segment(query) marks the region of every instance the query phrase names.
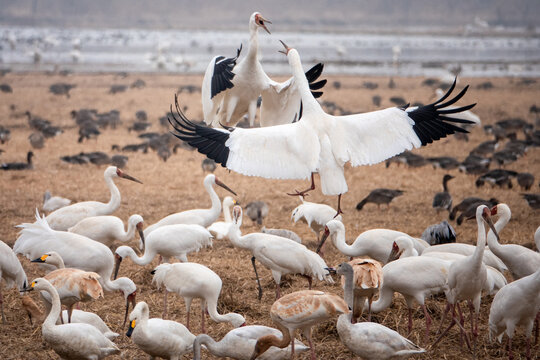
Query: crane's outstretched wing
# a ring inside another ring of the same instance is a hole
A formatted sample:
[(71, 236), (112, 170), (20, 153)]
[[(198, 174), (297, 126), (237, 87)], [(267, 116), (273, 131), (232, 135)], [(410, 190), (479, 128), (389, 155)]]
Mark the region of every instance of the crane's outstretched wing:
[(450, 95), (455, 87), (455, 81), (445, 95), (435, 102), (425, 106), (409, 109), (391, 108), (367, 113), (336, 117), (335, 125), (330, 131), (330, 137), (334, 156), (343, 163), (350, 161), (352, 166), (375, 164), (413, 147), (419, 147), (440, 139), (457, 132), (467, 133), (468, 131), (452, 123), (470, 124), (472, 121), (454, 118), (447, 115), (471, 109), (475, 104), (449, 109), (444, 108), (455, 103), (466, 93), (468, 86), (463, 89), (457, 96), (443, 103)]
[(320, 148), (317, 136), (310, 128), (298, 123), (262, 128), (252, 128), (248, 129), (236, 128), (218, 129), (196, 124), (188, 120), (179, 107), (177, 95), (175, 95), (176, 116), (173, 112), (172, 106), (169, 121), (175, 130), (170, 133), (196, 148), (201, 153), (225, 167), (229, 169), (245, 175), (277, 179), (308, 179), (316, 169), (318, 163)]
[(232, 82), (235, 75), (233, 71), (242, 49), (242, 45), (237, 49), (237, 53), (236, 57), (230, 58), (226, 58), (223, 56), (217, 56), (212, 59), (205, 73), (202, 86), (202, 101), (204, 117), (207, 124), (211, 124), (214, 116), (221, 103), (223, 97), (226, 90), (233, 88), (234, 84)]
[[(293, 77), (279, 84), (268, 77), (269, 87), (262, 91), (262, 100), (260, 116), (260, 127), (272, 126), (291, 123), (301, 118), (301, 96)], [(311, 90), (312, 95), (316, 98), (322, 96), (323, 92), (318, 90), (322, 89), (328, 81), (325, 79), (317, 81), (322, 73), (324, 66), (322, 63), (318, 63), (305, 73), (307, 79)]]

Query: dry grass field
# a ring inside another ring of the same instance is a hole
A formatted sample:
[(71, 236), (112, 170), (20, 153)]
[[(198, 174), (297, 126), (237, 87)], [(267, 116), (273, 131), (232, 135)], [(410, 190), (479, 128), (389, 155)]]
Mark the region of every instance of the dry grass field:
[[(17, 237), (16, 224), (34, 221), (35, 208), (40, 208), (45, 190), (77, 201), (92, 200), (107, 201), (110, 196), (102, 178), (105, 166), (68, 164), (60, 161), (60, 156), (76, 154), (82, 151), (104, 151), (112, 155), (111, 146), (141, 142), (136, 133), (127, 131), (137, 110), (145, 110), (153, 124), (149, 131), (166, 131), (156, 120), (167, 112), (180, 85), (201, 85), (199, 76), (160, 75), (82, 75), (6, 74), (0, 81), (13, 86), (13, 93), (0, 93), (0, 124), (11, 130), (11, 140), (1, 146), (0, 162), (23, 161), (30, 146), (27, 138), (31, 132), (25, 117), (15, 118), (9, 105), (14, 104), (17, 112), (30, 111), (63, 128), (65, 133), (47, 141), (43, 149), (35, 151), (34, 170), (0, 172), (0, 239), (12, 246)], [(430, 167), (410, 168), (380, 165), (345, 169), (350, 191), (344, 195), (342, 205), (349, 244), (361, 232), (374, 228), (389, 228), (420, 236), (425, 228), (446, 218), (447, 213), (436, 214), (431, 205), (433, 195), (442, 189), (441, 180), (446, 171)], [(148, 225), (171, 213), (194, 208), (209, 207), (210, 201), (202, 185), (204, 174), (201, 168), (202, 154), (181, 149), (164, 163), (155, 153), (130, 153), (126, 172), (143, 181), (143, 185), (119, 179), (117, 183), (122, 195), (122, 203), (115, 215), (125, 220), (133, 213), (141, 214)], [(248, 324), (262, 324), (272, 326), (268, 311), (275, 299), (275, 286), (269, 270), (261, 267), (264, 296), (259, 303), (249, 252), (232, 248), (230, 243), (215, 241), (213, 247), (188, 256), (190, 261), (201, 263), (215, 271), (224, 280), (219, 305), (219, 312), (237, 312), (244, 315)], [(244, 205), (253, 200), (264, 200), (270, 205), (270, 212), (265, 222), (267, 227), (292, 229), (301, 236), (305, 245), (312, 249), (316, 247), (315, 236), (305, 224), (293, 224), (290, 219), (291, 211), (300, 203), (297, 198), (285, 195), (289, 191), (307, 186), (307, 181), (277, 181), (245, 176), (219, 168), (214, 173), (238, 194), (238, 200)], [(331, 77), (322, 99), (333, 101), (353, 113), (376, 110), (370, 98), (376, 94), (382, 97), (381, 107), (394, 106), (388, 101), (391, 96), (403, 96), (409, 102), (433, 100), (433, 89), (422, 85), (422, 78), (396, 78), (396, 88), (388, 88), (388, 78)], [(462, 78), (458, 87), (471, 84), (470, 90), (460, 104), (479, 103), (474, 110), (486, 125), (509, 117), (520, 117), (534, 123), (534, 118), (528, 109), (539, 100), (540, 82), (524, 82), (519, 79), (490, 79), (494, 88), (487, 90), (478, 89), (477, 85), (488, 80)], [(467, 196), (495, 197), (511, 206), (513, 218), (501, 235), (502, 242), (524, 244), (532, 242), (534, 230), (540, 223), (540, 213), (531, 209), (520, 195), (521, 191), (516, 184), (513, 189), (492, 188), (488, 185), (477, 189), (474, 184), (476, 177), (452, 170), (456, 178), (449, 185), (455, 204)], [(50, 359), (58, 357), (42, 340), (40, 325), (32, 327), (22, 309), (18, 291), (12, 289), (4, 293), (7, 323), (0, 325), (0, 356), (4, 359)], [(124, 299), (117, 293), (106, 293), (104, 299), (84, 304), (80, 308), (98, 313), (113, 330), (121, 334), (116, 341), (123, 355), (110, 358), (139, 359), (148, 358), (125, 336), (126, 328), (122, 328)], [(100, 111), (119, 110), (123, 124), (115, 130), (105, 130), (97, 139), (77, 143), (77, 129), (69, 113), (80, 108), (94, 108)], [(157, 259), (144, 268), (125, 259), (118, 276), (128, 276), (138, 285), (137, 300), (148, 302), (153, 317), (161, 317), (162, 295), (151, 283), (151, 271), (157, 264)], [(319, 359), (350, 359), (353, 355), (340, 343), (333, 320), (314, 327), (313, 337)], [(481, 128), (473, 129), (468, 143), (451, 137), (414, 151), (424, 156), (453, 155), (462, 161), (471, 149), (487, 138)], [(482, 299), (477, 355), (478, 359), (503, 359), (506, 355), (499, 344), (489, 342), (487, 326), (491, 296)], [(459, 331), (455, 327), (440, 344), (417, 359), (453, 359), (472, 358), (472, 354), (460, 346)], [(407, 308), (402, 297), (396, 294), (392, 307), (373, 316), (373, 320), (407, 335)], [(395, 199), (388, 210), (369, 204), (359, 213), (354, 206), (373, 189), (379, 187), (402, 189), (406, 194)], [(536, 148), (506, 168), (518, 171), (529, 171), (537, 177), (532, 192), (539, 192), (540, 150)], [(200, 92), (180, 95), (180, 102), (188, 107), (186, 114), (193, 119), (202, 119)], [(423, 341), (424, 317), (418, 307), (414, 312), (414, 329), (408, 338), (426, 349), (430, 346)], [(460, 242), (472, 243), (476, 242), (476, 223), (471, 220), (458, 227), (453, 221)], [(174, 294), (169, 299), (170, 318), (184, 323), (186, 314), (183, 300)], [(306, 280), (299, 276), (287, 276), (282, 283), (283, 294), (308, 288)], [(112, 84), (129, 84), (138, 78), (143, 79), (148, 86), (113, 95), (108, 92)], [(444, 308), (445, 299), (440, 297), (426, 302), (437, 329)], [(76, 83), (70, 98), (49, 93), (49, 85), (56, 82)], [(231, 328), (229, 324), (217, 324), (209, 320), (208, 333), (218, 340)], [(332, 246), (327, 246), (326, 263), (335, 266), (347, 259)], [(524, 358), (525, 341), (520, 327), (513, 343), (517, 359)], [(44, 274), (38, 266), (19, 256), (30, 280)], [(307, 200), (336, 206), (336, 198), (324, 196), (317, 188)], [(192, 309), (192, 333), (200, 332), (200, 304), (196, 300)], [(342, 287), (315, 281), (314, 288), (342, 295)], [(256, 232), (259, 228), (245, 216), (242, 233)], [(362, 87), (364, 80), (378, 83), (378, 89), (369, 90)], [(342, 82), (339, 90), (330, 85), (335, 81)], [(537, 358), (540, 351), (537, 344), (532, 350)], [(217, 188), (220, 197), (227, 195), (224, 189)], [(208, 352), (203, 352), (204, 359), (213, 359)], [(298, 358), (309, 359), (308, 352)], [(432, 333), (430, 343), (436, 339)]]

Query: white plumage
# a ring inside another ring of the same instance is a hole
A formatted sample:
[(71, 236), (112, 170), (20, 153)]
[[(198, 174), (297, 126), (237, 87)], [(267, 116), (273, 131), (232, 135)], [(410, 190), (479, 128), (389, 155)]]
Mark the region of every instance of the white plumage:
[(113, 343), (94, 326), (84, 323), (73, 323), (60, 325), (56, 325), (56, 321), (60, 315), (60, 300), (55, 288), (46, 280), (42, 278), (38, 278), (33, 281), (28, 290), (46, 291), (52, 299), (52, 308), (44, 322), (42, 328), (42, 336), (46, 343), (63, 359), (83, 359), (94, 360), (103, 359), (110, 355), (118, 354), (121, 351)]
[[(337, 322), (337, 329), (340, 339), (345, 346), (354, 353), (364, 358), (375, 359), (405, 358), (412, 355), (425, 352), (425, 350), (419, 347), (393, 330), (379, 324), (369, 322), (365, 322), (353, 324), (351, 320), (353, 315), (349, 313), (340, 315)], [(353, 293), (355, 273), (352, 266), (347, 263), (343, 263), (337, 268), (337, 273), (345, 276), (344, 289), (344, 296), (346, 301), (352, 301), (354, 306), (355, 301)]]
[[(218, 343), (208, 335), (204, 334), (197, 335), (193, 345), (194, 360), (201, 360), (201, 346), (204, 345), (209, 352), (214, 356), (221, 357), (226, 357), (239, 360), (250, 360), (253, 353), (258, 338), (268, 335), (273, 335), (278, 337), (282, 334), (279, 330), (265, 326), (259, 325), (251, 325), (230, 330)], [(271, 347), (264, 353), (256, 358), (259, 360), (285, 360), (290, 358), (291, 354), (291, 346), (284, 348)], [(310, 349), (300, 341), (295, 339), (295, 352), (301, 353)]]
[(505, 332), (509, 338), (510, 350), (509, 356), (511, 359), (511, 342), (516, 327), (520, 325), (524, 326), (524, 330), (527, 341), (527, 352), (526, 357), (530, 359), (530, 340), (535, 319), (540, 310), (540, 267), (535, 273), (517, 280), (503, 287), (495, 296), (491, 305), (489, 317), (489, 336), (491, 340), (497, 337), (500, 343)]
[[(442, 244), (431, 246), (425, 249), (422, 253), (423, 256), (431, 252), (443, 252), (460, 254), (465, 256), (469, 256), (473, 254), (477, 246), (463, 243), (445, 243), (447, 244)], [(496, 256), (487, 248), (486, 248), (483, 254), (482, 260), (485, 264), (493, 267), (501, 272), (508, 270), (506, 265)]]
[[(235, 58), (225, 58), (221, 56), (217, 56), (212, 59), (206, 70), (202, 86), (202, 102), (204, 118), (207, 124), (217, 128), (222, 126), (235, 126), (246, 114), (251, 127), (253, 127), (257, 109), (258, 96), (262, 96), (260, 116), (260, 123), (261, 127), (290, 123), (300, 118), (301, 97), (296, 82), (293, 77), (281, 83), (271, 80), (264, 71), (260, 63), (258, 53), (258, 30), (262, 27), (269, 33), (264, 22), (271, 23), (256, 11), (250, 16), (249, 25), (250, 36), (247, 54), (243, 59), (237, 62), (241, 50), (241, 46)], [(322, 71), (322, 65), (318, 64), (308, 72), (311, 81), (316, 80)], [(325, 86), (326, 80), (312, 84), (313, 91)]]
[(3, 305), (2, 284), (3, 279), (6, 283), (7, 290), (13, 287), (18, 287), (19, 291), (21, 291), (27, 286), (27, 278), (24, 270), (13, 250), (8, 245), (2, 241), (0, 241), (0, 307), (2, 319), (2, 323), (6, 322)]
[[(540, 253), (534, 251), (518, 244), (500, 244), (496, 235), (490, 230), (487, 237), (487, 241), (489, 248), (497, 257), (503, 261), (515, 280), (533, 274), (540, 266)], [(499, 214), (500, 216), (498, 220), (495, 224), (495, 228), (498, 234), (502, 231), (509, 221), (511, 217), (511, 211), (507, 204), (498, 204), (492, 208), (491, 213), (493, 215)]]
[(219, 198), (213, 187), (214, 185), (218, 185), (236, 195), (234, 192), (223, 183), (213, 174), (209, 174), (204, 179), (203, 184), (210, 197), (212, 205), (210, 209), (197, 209), (189, 210), (169, 215), (160, 220), (156, 223), (147, 227), (143, 232), (145, 237), (146, 237), (153, 231), (163, 226), (177, 224), (197, 224), (205, 228), (209, 226), (216, 221), (220, 214), (221, 210), (221, 203)]
[(425, 299), (431, 295), (443, 293), (445, 290), (448, 272), (451, 262), (439, 259), (423, 256), (417, 256), (415, 257), (407, 257), (398, 259), (387, 264), (383, 267), (383, 277), (384, 281), (379, 291), (379, 299), (372, 304), (371, 310), (376, 313), (382, 311), (390, 306), (392, 302), (394, 291), (402, 294), (409, 309), (409, 334), (412, 329), (412, 309), (414, 300), (419, 303), (423, 310), (426, 323), (426, 330), (425, 335), (427, 340), (429, 334), (429, 330), (431, 322), (431, 318), (425, 306)]
[(121, 291), (126, 301), (126, 317), (130, 301), (135, 306), (136, 285), (128, 278), (121, 278), (111, 281), (114, 264), (114, 257), (110, 249), (105, 245), (80, 235), (63, 231), (57, 231), (50, 228), (46, 219), (42, 217), (36, 212), (36, 222), (17, 225), (22, 229), (17, 240), (14, 245), (14, 251), (23, 255), (30, 259), (34, 259), (50, 251), (55, 251), (60, 255), (64, 262), (66, 267), (70, 267), (94, 272), (100, 275), (99, 281), (105, 291)]
[(317, 236), (317, 244), (320, 239), (320, 233), (324, 228), (327, 222), (333, 219), (342, 220), (341, 214), (336, 217), (336, 210), (325, 204), (321, 204), (305, 201), (303, 197), (300, 197), (302, 203), (293, 210), (290, 218), (296, 223), (299, 221), (304, 221)]
[(230, 196), (226, 196), (223, 200), (223, 211), (224, 221), (219, 221), (213, 223), (207, 228), (215, 239), (219, 240), (226, 239), (231, 223), (232, 225), (231, 212), (231, 207), (235, 205), (236, 201)]
[(128, 257), (135, 263), (143, 266), (149, 264), (157, 254), (161, 255), (166, 263), (172, 256), (183, 262), (188, 262), (187, 255), (192, 252), (197, 252), (204, 247), (212, 246), (212, 236), (209, 231), (200, 225), (190, 224), (177, 224), (175, 225), (168, 225), (160, 227), (148, 235), (146, 241), (144, 255), (140, 258), (131, 247), (125, 246), (118, 247), (115, 252), (116, 261), (115, 276), (116, 277), (121, 262), (123, 258)]
[(179, 360), (183, 354), (191, 351), (195, 337), (185, 326), (177, 322), (155, 318), (149, 319), (149, 310), (148, 305), (144, 302), (138, 302), (129, 317), (130, 321), (130, 326), (127, 334), (138, 347), (153, 358), (158, 357), (173, 360)]
[(449, 93), (435, 103), (408, 111), (397, 108), (390, 108), (374, 112), (344, 116), (333, 116), (325, 113), (310, 91), (309, 84), (303, 71), (299, 55), (296, 50), (286, 47), (287, 57), (302, 99), (303, 113), (301, 120), (292, 124), (280, 125), (263, 128), (243, 129), (237, 128), (232, 131), (220, 129), (211, 129), (190, 122), (176, 106), (181, 120), (174, 118), (172, 122), (177, 131), (175, 135), (224, 166), (241, 174), (276, 179), (309, 179), (313, 173), (318, 172), (321, 180), (322, 192), (327, 195), (340, 195), (347, 192), (348, 188), (344, 175), (344, 166), (348, 161), (353, 166), (375, 164), (402, 152), (431, 142), (456, 132), (464, 132), (461, 128), (444, 121), (464, 122), (445, 115), (470, 109), (473, 105), (451, 110), (443, 109), (459, 100), (465, 94), (466, 88), (453, 99), (443, 103), (455, 86), (450, 87)]
[(143, 217), (137, 214), (129, 216), (127, 230), (124, 230), (124, 223), (120, 218), (111, 215), (105, 216), (95, 216), (84, 218), (75, 225), (69, 228), (68, 232), (79, 234), (104, 244), (110, 247), (117, 241), (126, 242), (132, 239), (135, 235), (136, 229), (143, 240), (144, 236), (142, 230), (143, 226)]
[[(326, 270), (327, 266), (321, 257), (301, 244), (289, 239), (269, 234), (257, 233), (253, 233), (242, 236), (238, 235), (242, 220), (242, 210), (240, 206), (233, 207), (233, 225), (229, 232), (229, 238), (233, 245), (237, 247), (249, 250), (253, 255), (252, 264), (255, 268), (255, 259), (271, 270), (276, 286), (276, 297), (280, 298), (280, 283), (282, 275), (291, 274), (301, 274), (308, 277), (310, 289), (312, 277), (332, 283), (334, 282)], [(259, 299), (262, 295), (262, 290), (259, 283)]]
[(187, 327), (189, 328), (190, 311), (191, 303), (194, 298), (200, 298), (202, 311), (202, 331), (205, 332), (204, 320), (206, 308), (212, 320), (219, 322), (228, 322), (234, 327), (238, 327), (245, 324), (245, 319), (242, 315), (234, 313), (220, 314), (217, 311), (217, 305), (222, 286), (222, 280), (215, 272), (203, 265), (195, 263), (177, 263), (175, 264), (161, 264), (153, 271), (154, 275), (153, 282), (157, 285), (158, 289), (162, 286), (165, 286), (164, 310), (164, 318), (167, 313), (167, 292), (174, 292), (183, 297), (186, 305), (187, 319)]
[(77, 203), (63, 207), (49, 214), (46, 218), (51, 228), (55, 230), (67, 231), (67, 229), (75, 225), (81, 220), (87, 217), (102, 215), (109, 215), (116, 211), (121, 202), (121, 196), (119, 191), (113, 180), (114, 178), (119, 177), (141, 183), (140, 181), (126, 174), (121, 170), (113, 166), (109, 166), (104, 173), (105, 181), (111, 193), (111, 197), (108, 203), (104, 203), (96, 201), (86, 201)]
[(342, 222), (338, 220), (331, 220), (326, 224), (324, 232), (319, 248), (323, 245), (328, 236), (331, 236), (334, 246), (343, 254), (351, 257), (362, 256), (368, 256), (384, 264), (388, 263), (388, 259), (391, 252), (394, 241), (402, 251), (401, 257), (418, 256), (418, 252), (414, 246), (415, 239), (405, 233), (397, 231), (385, 229), (374, 229), (366, 231), (359, 235), (351, 245), (346, 244), (345, 239), (345, 228)]

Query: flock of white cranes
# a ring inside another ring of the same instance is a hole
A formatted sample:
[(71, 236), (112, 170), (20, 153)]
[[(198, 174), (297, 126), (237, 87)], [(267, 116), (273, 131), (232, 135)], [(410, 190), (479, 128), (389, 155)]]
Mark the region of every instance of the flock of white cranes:
[[(425, 342), (429, 344), (431, 320), (426, 304), (432, 294), (445, 295), (448, 303), (441, 325), (449, 315), (449, 323), (431, 346), (436, 346), (456, 323), (472, 354), (476, 352), (478, 332), (478, 314), (483, 294), (495, 294), (489, 317), (489, 336), (500, 339), (507, 333), (509, 357), (513, 357), (511, 342), (517, 326), (523, 326), (527, 340), (526, 358), (531, 358), (531, 334), (540, 311), (540, 253), (516, 244), (501, 245), (499, 235), (512, 216), (508, 205), (478, 206), (475, 216), (478, 230), (476, 246), (461, 243), (433, 246), (404, 232), (377, 228), (361, 233), (352, 244), (347, 244), (339, 199), (337, 209), (303, 200), (304, 195), (315, 188), (313, 173), (319, 173), (323, 194), (340, 196), (348, 190), (344, 175), (345, 163), (355, 166), (377, 163), (399, 153), (464, 130), (452, 123), (471, 123), (450, 116), (474, 106), (450, 107), (465, 94), (467, 87), (450, 99), (455, 84), (436, 103), (416, 108), (391, 108), (375, 112), (337, 117), (326, 114), (316, 100), (325, 81), (315, 82), (323, 69), (320, 65), (304, 74), (299, 53), (283, 43), (293, 76), (283, 83), (274, 82), (264, 72), (257, 56), (258, 30), (270, 22), (257, 12), (249, 21), (250, 41), (247, 55), (240, 60), (241, 48), (235, 58), (214, 57), (203, 80), (203, 109), (208, 126), (192, 123), (181, 111), (176, 98), (176, 114), (170, 119), (175, 135), (225, 167), (242, 174), (277, 179), (312, 179), (310, 188), (289, 194), (302, 197), (302, 203), (291, 214), (292, 221), (304, 221), (317, 235), (318, 248), (314, 251), (297, 241), (270, 233), (256, 232), (242, 235), (243, 210), (232, 197), (225, 197), (222, 203), (214, 188), (216, 184), (236, 196), (235, 192), (211, 173), (202, 181), (211, 201), (211, 208), (189, 210), (169, 215), (145, 228), (142, 216), (135, 214), (130, 217), (125, 231), (123, 221), (112, 215), (120, 206), (122, 197), (114, 179), (140, 181), (111, 165), (103, 175), (111, 194), (109, 203), (85, 201), (58, 208), (45, 217), (36, 212), (36, 222), (20, 224), (20, 234), (12, 249), (0, 240), (0, 277), (23, 292), (39, 290), (48, 314), (39, 314), (33, 302), (23, 296), (23, 305), (33, 318), (43, 318), (42, 335), (48, 346), (64, 359), (102, 359), (121, 352), (112, 340), (117, 336), (94, 314), (72, 308), (79, 302), (95, 301), (113, 291), (120, 291), (126, 304), (124, 320), (133, 343), (153, 358), (177, 359), (190, 352), (198, 360), (205, 353), (238, 359), (293, 359), (296, 353), (310, 351), (312, 360), (317, 357), (310, 329), (325, 320), (337, 319), (337, 333), (342, 343), (354, 354), (371, 359), (403, 358), (427, 351), (390, 328), (371, 321), (371, 313), (383, 312), (393, 303), (395, 291), (404, 297), (409, 311), (409, 333), (412, 328), (412, 312), (415, 301), (422, 307), (426, 323)], [(223, 280), (209, 266), (188, 261), (188, 255), (209, 248), (216, 239), (250, 252), (260, 299), (262, 292), (256, 261), (271, 271), (276, 287), (276, 298), (269, 315), (277, 329), (254, 324), (247, 325), (244, 315), (234, 312), (219, 314), (218, 306)], [(117, 277), (124, 258), (140, 266), (149, 265), (158, 254), (160, 264), (152, 272), (155, 287), (164, 289), (162, 318), (149, 318), (149, 305), (143, 301), (136, 303), (137, 285), (129, 277)], [(175, 292), (186, 301), (186, 325), (167, 319), (167, 292)], [(281, 279), (286, 274), (300, 274), (308, 280), (308, 289), (282, 295)], [(20, 254), (52, 271), (29, 282), (16, 254)], [(335, 273), (343, 276), (344, 297), (314, 289), (312, 279), (333, 283)], [(207, 313), (214, 322), (228, 323), (233, 329), (218, 342), (205, 334)], [(321, 249), (327, 240), (348, 260), (335, 269), (326, 264)], [(195, 298), (201, 298), (201, 335), (191, 333), (190, 306)], [(246, 115), (253, 126), (258, 96), (262, 97), (260, 128), (233, 128)], [(466, 300), (470, 308), (470, 333), (466, 327), (460, 304)], [(124, 245), (116, 247), (119, 242), (128, 244), (139, 232), (139, 249)], [(301, 330), (308, 346), (296, 339), (296, 330)], [(515, 281), (508, 284), (502, 272), (508, 270)], [(2, 321), (6, 323), (1, 288)], [(67, 305), (67, 314), (61, 317), (61, 305)], [(225, 222), (217, 222), (223, 209)], [(359, 321), (367, 309), (367, 321)], [(500, 216), (493, 225), (492, 216)]]

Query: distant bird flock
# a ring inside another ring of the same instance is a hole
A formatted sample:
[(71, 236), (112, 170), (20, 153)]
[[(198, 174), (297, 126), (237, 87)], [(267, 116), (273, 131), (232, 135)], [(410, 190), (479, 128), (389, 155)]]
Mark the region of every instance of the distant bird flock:
[[(509, 359), (516, 350), (533, 359), (532, 332), (540, 317), (540, 252), (500, 240), (512, 216), (509, 206), (496, 200), (468, 197), (457, 203), (450, 181), (456, 176), (443, 175), (441, 192), (433, 192), (432, 211), (446, 214), (459, 225), (466, 219), (476, 219), (477, 245), (459, 243), (454, 227), (446, 220), (428, 227), (419, 239), (401, 231), (383, 228), (366, 230), (348, 244), (340, 199), (349, 189), (344, 175), (346, 163), (355, 166), (381, 163), (418, 167), (428, 165), (447, 170), (455, 169), (478, 176), (476, 186), (520, 187), (524, 192), (535, 188), (535, 175), (501, 168), (524, 156), (529, 148), (540, 145), (540, 132), (527, 122), (512, 118), (483, 128), (492, 139), (477, 146), (463, 163), (449, 156), (424, 158), (409, 151), (454, 134), (466, 135), (471, 126), (480, 126), (480, 118), (469, 111), (475, 104), (460, 106), (455, 104), (466, 96), (468, 86), (457, 92), (456, 81), (431, 104), (410, 107), (402, 98), (391, 99), (398, 107), (355, 114), (318, 101), (327, 80), (319, 80), (324, 67), (321, 63), (304, 72), (299, 51), (282, 42), (281, 52), (287, 57), (292, 76), (284, 82), (273, 81), (264, 71), (258, 57), (258, 31), (272, 23), (256, 11), (249, 19), (249, 47), (244, 51), (241, 44), (234, 57), (216, 56), (209, 63), (201, 88), (204, 123), (189, 120), (177, 94), (165, 121), (171, 124), (171, 133), (146, 132), (151, 125), (144, 110), (137, 111), (128, 131), (139, 132), (140, 144), (113, 145), (112, 151), (132, 152), (154, 150), (164, 162), (180, 147), (194, 148), (206, 156), (201, 165), (211, 208), (189, 209), (166, 216), (150, 225), (137, 213), (124, 220), (112, 215), (121, 206), (120, 178), (143, 184), (123, 170), (128, 160), (126, 155), (91, 152), (62, 156), (66, 163), (108, 165), (103, 176), (111, 195), (108, 202), (89, 201), (77, 202), (45, 192), (42, 209), (48, 216), (36, 212), (35, 221), (17, 225), (20, 231), (12, 249), (0, 240), (0, 278), (23, 293), (36, 290), (45, 306), (44, 314), (36, 304), (37, 297), (22, 296), (22, 305), (33, 323), (43, 321), (42, 337), (47, 346), (64, 359), (102, 359), (121, 352), (113, 341), (117, 336), (98, 315), (75, 308), (78, 302), (95, 302), (118, 291), (125, 306), (124, 325), (133, 343), (149, 356), (176, 359), (193, 352), (193, 359), (205, 358), (205, 353), (237, 359), (288, 359), (307, 351), (315, 360), (317, 343), (311, 336), (313, 327), (327, 320), (336, 321), (337, 336), (351, 353), (366, 359), (404, 358), (431, 351), (452, 331), (457, 331), (467, 346), (463, 356), (477, 353), (479, 312), (486, 295), (494, 295), (489, 314), (489, 338), (501, 340), (506, 333)], [(259, 301), (264, 296), (257, 264), (271, 270), (276, 296), (269, 315), (275, 328), (249, 323), (239, 311), (224, 313), (218, 307), (223, 281), (209, 266), (188, 261), (191, 253), (208, 251), (214, 241), (225, 241), (250, 256)], [(278, 216), (265, 202), (256, 200), (244, 205), (231, 196), (237, 193), (214, 174), (217, 164), (239, 174), (275, 179), (305, 179), (311, 182), (305, 190), (290, 189), (289, 195), (298, 197), (300, 204), (291, 212), (291, 222), (303, 222), (316, 234), (317, 248), (311, 250), (293, 230), (263, 228), (266, 218)], [(413, 310), (419, 305), (425, 318), (424, 349), (393, 329), (371, 321), (372, 315), (390, 309), (396, 292), (403, 296), (408, 310), (408, 329), (411, 333)], [(118, 277), (123, 261), (144, 267), (158, 257), (160, 264), (152, 270), (152, 284), (163, 292), (162, 318), (150, 318), (151, 303), (136, 302), (137, 284), (128, 277)], [(82, 109), (70, 113), (78, 129), (78, 142), (91, 141), (107, 128), (121, 125), (119, 112)], [(387, 210), (407, 195), (406, 189), (368, 188), (355, 209), (362, 213)], [(48, 140), (64, 132), (50, 121), (26, 111), (27, 122), (33, 131), (28, 140), (33, 149), (42, 149)], [(184, 299), (187, 312), (185, 324), (168, 319), (168, 292), (174, 292)], [(427, 306), (432, 295), (445, 296), (448, 302), (436, 335)], [(323, 195), (338, 195), (336, 208), (304, 199), (316, 187), (314, 174), (318, 174)], [(289, 293), (281, 284), (283, 275), (300, 274), (307, 280), (306, 290)], [(43, 276), (30, 281), (16, 255), (21, 254), (42, 267)], [(223, 323), (232, 329), (219, 341), (206, 334), (206, 313), (214, 323)], [(24, 161), (0, 164), (3, 171), (32, 170), (35, 152), (29, 151)], [(334, 269), (324, 260), (324, 247), (334, 246), (347, 260)], [(192, 333), (191, 302), (201, 298), (201, 335)], [(339, 275), (345, 296), (317, 290), (318, 281), (334, 284)], [(57, 82), (50, 87), (51, 94), (70, 97), (76, 86)], [(527, 349), (512, 348), (512, 339), (518, 327), (524, 328)], [(533, 212), (540, 207), (540, 194), (522, 193)], [(242, 234), (244, 212), (261, 231)], [(10, 130), (0, 125), (1, 144), (10, 141)], [(129, 90), (127, 85), (112, 85), (110, 95)], [(216, 185), (230, 193), (221, 201)], [(138, 79), (130, 88), (144, 88), (145, 82)], [(534, 235), (536, 246), (540, 246), (540, 226)], [(402, 49), (394, 48), (395, 67)], [(6, 323), (1, 286), (2, 323)], [(10, 85), (2, 84), (1, 91), (12, 92)], [(254, 127), (258, 105), (260, 127)], [(365, 83), (364, 88), (375, 89), (377, 84)], [(517, 133), (523, 133), (527, 140), (518, 140)], [(295, 336), (300, 329), (305, 343)], [(506, 270), (514, 281), (507, 283)], [(132, 247), (138, 233), (139, 246)], [(237, 126), (246, 121), (249, 129)], [(500, 167), (489, 171), (490, 163)], [(72, 53), (75, 62), (81, 53)], [(187, 93), (198, 89), (182, 88)], [(217, 221), (223, 211), (224, 221)]]

